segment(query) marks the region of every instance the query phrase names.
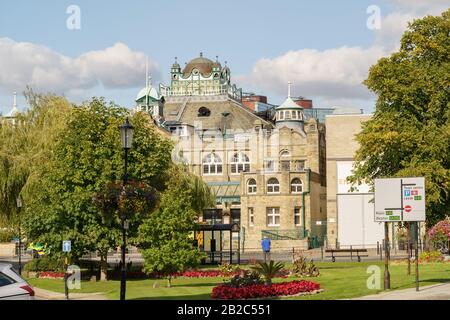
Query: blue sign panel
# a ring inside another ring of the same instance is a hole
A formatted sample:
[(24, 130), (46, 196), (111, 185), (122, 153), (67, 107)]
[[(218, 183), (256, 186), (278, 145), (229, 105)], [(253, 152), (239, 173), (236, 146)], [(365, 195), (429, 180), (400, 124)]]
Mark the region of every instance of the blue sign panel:
[(71, 242), (70, 240), (66, 240), (64, 241), (63, 242), (63, 247), (62, 245), (63, 252), (70, 252), (71, 250)]

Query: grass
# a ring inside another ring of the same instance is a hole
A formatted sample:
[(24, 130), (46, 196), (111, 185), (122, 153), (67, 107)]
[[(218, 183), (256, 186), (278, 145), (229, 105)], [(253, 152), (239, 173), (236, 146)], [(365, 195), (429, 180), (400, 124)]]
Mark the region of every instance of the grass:
[[(316, 295), (288, 298), (297, 300), (326, 299), (348, 299), (377, 293), (382, 290), (368, 290), (366, 283), (370, 275), (366, 272), (369, 265), (379, 265), (381, 273), (381, 287), (383, 287), (383, 278), (384, 266), (382, 262), (317, 262), (321, 273), (320, 277), (307, 279), (321, 284), (324, 292)], [(166, 288), (167, 281), (163, 279), (157, 280), (127, 280), (127, 299), (175, 299), (180, 300), (209, 299), (213, 287), (224, 282), (224, 278), (179, 278), (172, 280), (172, 288)], [(420, 265), (419, 273), (420, 285), (422, 286), (446, 282), (450, 282), (450, 263), (430, 263)], [(102, 292), (110, 299), (119, 299), (120, 281), (95, 282), (83, 281), (81, 290), (74, 290), (70, 292), (85, 293)], [(414, 264), (410, 276), (406, 275), (407, 265), (394, 265), (390, 265), (391, 280), (391, 290), (410, 288), (415, 286)], [(52, 291), (64, 293), (63, 280), (45, 279), (27, 279), (32, 286)], [(287, 279), (274, 279), (274, 282), (291, 281), (298, 278), (289, 278)], [(156, 281), (160, 287), (152, 288)]]

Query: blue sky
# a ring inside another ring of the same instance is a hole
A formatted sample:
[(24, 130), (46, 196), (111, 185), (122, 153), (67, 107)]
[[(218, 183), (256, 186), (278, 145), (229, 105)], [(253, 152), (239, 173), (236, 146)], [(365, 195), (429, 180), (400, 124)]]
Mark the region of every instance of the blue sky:
[[(100, 95), (126, 106), (133, 106), (133, 99), (144, 83), (145, 55), (149, 56), (154, 82), (168, 82), (168, 72), (174, 57), (178, 55), (180, 64), (198, 56), (200, 51), (213, 60), (217, 54), (221, 62), (227, 60), (234, 80), (247, 91), (266, 94), (271, 102), (278, 103), (283, 100), (287, 80), (294, 83), (294, 94), (314, 99), (316, 106), (325, 107), (339, 104), (365, 108), (367, 112), (373, 109), (374, 97), (359, 84), (370, 64), (393, 50), (390, 41), (399, 38), (407, 17), (417, 17), (432, 10), (437, 13), (442, 7), (442, 2), (437, 0), (438, 6), (425, 8), (421, 0), (412, 5), (404, 0), (381, 1), (367, 0), (330, 1), (267, 0), (225, 1), (200, 0), (144, 1), (140, 0), (118, 1), (93, 0), (50, 1), (1, 0), (0, 5), (0, 73), (5, 72), (0, 77), (0, 112), (8, 112), (12, 103), (12, 91), (22, 92), (27, 84), (31, 84), (40, 91), (48, 91), (66, 95), (72, 101), (79, 102), (93, 95)], [(365, 24), (369, 16), (366, 11), (371, 4), (377, 4), (386, 25), (377, 31), (369, 30)], [(70, 30), (66, 27), (67, 9), (71, 5), (78, 5), (81, 11), (81, 30)], [(23, 108), (26, 102), (19, 96), (19, 104)], [(400, 28), (391, 28), (396, 22), (397, 18)]]

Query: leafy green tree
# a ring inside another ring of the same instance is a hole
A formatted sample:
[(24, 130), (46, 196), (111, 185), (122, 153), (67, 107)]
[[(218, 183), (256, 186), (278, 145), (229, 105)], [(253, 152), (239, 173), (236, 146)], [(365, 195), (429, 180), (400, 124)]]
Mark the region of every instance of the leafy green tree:
[(371, 182), (373, 178), (390, 177), (424, 176), (426, 180), (427, 202), (427, 225), (432, 225), (450, 214), (450, 107), (449, 103), (450, 85), (450, 10), (446, 10), (441, 16), (428, 16), (410, 23), (408, 29), (402, 37), (400, 50), (389, 57), (380, 59), (376, 65), (372, 66), (365, 84), (378, 96), (375, 113), (371, 119), (363, 124), (363, 129), (357, 137), (360, 147), (356, 154), (356, 162), (354, 175), (350, 179), (354, 184), (362, 181)]
[[(91, 251), (99, 251), (102, 261), (106, 262), (108, 250), (118, 246), (121, 238), (118, 217), (114, 219), (107, 218), (102, 210), (97, 207), (93, 197), (104, 189), (112, 181), (120, 181), (123, 174), (123, 152), (120, 142), (119, 127), (128, 115), (128, 111), (113, 104), (108, 104), (102, 99), (93, 98), (92, 100), (72, 109), (70, 118), (53, 146), (51, 155), (39, 172), (39, 186), (41, 191), (29, 206), (33, 213), (27, 220), (27, 228), (30, 239), (47, 244), (53, 254), (61, 254), (61, 240), (66, 239), (72, 240), (72, 258), (76, 259)], [(164, 187), (163, 182), (166, 178), (166, 171), (170, 164), (172, 144), (157, 131), (149, 116), (143, 113), (137, 113), (129, 119), (135, 129), (133, 146), (129, 153), (129, 176), (158, 190)], [(140, 222), (138, 218), (130, 223), (129, 235), (135, 233)]]
[(170, 287), (171, 283), (171, 275), (176, 272), (180, 272), (199, 263), (203, 256), (194, 244), (193, 232), (196, 226), (195, 219), (204, 208), (214, 205), (214, 201), (207, 186), (201, 185), (194, 175), (188, 173), (185, 168), (174, 166), (171, 171), (166, 190), (161, 197), (160, 207), (140, 226), (138, 242), (145, 260), (144, 269), (148, 274), (155, 273), (166, 275)]
[(31, 109), (18, 115), (14, 123), (4, 121), (0, 123), (0, 219), (3, 225), (9, 228), (15, 228), (19, 219), (16, 204), (17, 197), (21, 195), (24, 208), (20, 211), (21, 218), (30, 212), (27, 205), (37, 199), (42, 187), (39, 175), (40, 168), (45, 165), (52, 153), (52, 149), (57, 137), (61, 132), (70, 116), (73, 106), (64, 98), (51, 95), (37, 95), (29, 88), (25, 93)]

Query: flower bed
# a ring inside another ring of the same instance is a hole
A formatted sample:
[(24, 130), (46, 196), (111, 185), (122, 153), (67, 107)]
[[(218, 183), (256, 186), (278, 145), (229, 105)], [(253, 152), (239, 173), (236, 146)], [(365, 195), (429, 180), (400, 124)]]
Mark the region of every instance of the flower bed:
[(172, 276), (175, 277), (197, 278), (212, 277), (227, 277), (236, 275), (240, 273), (241, 272), (225, 272), (218, 270), (201, 270), (203, 271), (195, 270), (189, 270), (191, 271), (186, 271), (173, 274)]
[(64, 272), (52, 272), (48, 271), (50, 272), (39, 272), (39, 278), (43, 278), (58, 279), (63, 279), (64, 277)]
[(238, 287), (234, 287), (225, 284), (214, 287), (212, 291), (212, 298), (217, 299), (246, 299), (263, 298), (298, 295), (299, 294), (314, 293), (320, 291), (320, 284), (309, 281), (301, 280), (303, 281), (296, 281), (280, 283), (268, 285), (260, 284)]

